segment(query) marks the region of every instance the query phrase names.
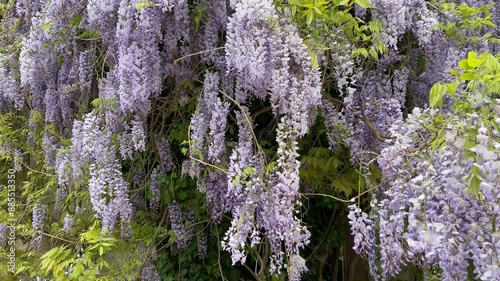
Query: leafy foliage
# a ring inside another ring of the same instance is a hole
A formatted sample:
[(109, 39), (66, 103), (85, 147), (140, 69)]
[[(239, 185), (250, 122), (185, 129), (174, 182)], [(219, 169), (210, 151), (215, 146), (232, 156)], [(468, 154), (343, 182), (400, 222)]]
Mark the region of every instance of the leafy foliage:
[(60, 280), (336, 280), (356, 264), (345, 257), (349, 225), (354, 239), (354, 250), (366, 258), (372, 278), (385, 280), (396, 277), (408, 265), (426, 280), (494, 279), (498, 274), (498, 188), (500, 66), (497, 43), (500, 7), (494, 1), (374, 0), (239, 0), (187, 1), (183, 0), (33, 1), (12, 0), (0, 2), (0, 184), (0, 238), (0, 259), (7, 260), (15, 253), (15, 264), (0, 264), (0, 278), (7, 280), (41, 279)]

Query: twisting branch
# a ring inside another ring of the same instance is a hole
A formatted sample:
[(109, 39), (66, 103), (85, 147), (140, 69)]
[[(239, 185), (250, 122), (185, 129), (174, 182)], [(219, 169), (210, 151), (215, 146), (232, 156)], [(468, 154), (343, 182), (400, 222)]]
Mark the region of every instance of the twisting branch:
[[(370, 130), (373, 134), (376, 139), (382, 142), (386, 142), (388, 140), (392, 140), (395, 138), (386, 135), (379, 131), (373, 124), (370, 119), (368, 119), (365, 115), (361, 114), (356, 114), (355, 112), (351, 111), (355, 116), (356, 117), (360, 119)], [(341, 106), (349, 110), (346, 103), (340, 100), (324, 94), (323, 97), (326, 98), (333, 103)]]
[(384, 142), (391, 139), (391, 140), (395, 138), (394, 137), (390, 137), (383, 134), (372, 124), (370, 120), (363, 115), (359, 117), (361, 121), (363, 121), (372, 132), (377, 140)]
[(203, 161), (190, 155), (189, 154), (189, 158), (192, 160), (204, 165), (211, 167), (220, 171), (226, 174), (228, 174), (228, 171), (222, 168), (218, 167), (214, 165)]
[(186, 55), (177, 59), (173, 61), (174, 64), (186, 58), (197, 55), (209, 52), (220, 50), (226, 48), (224, 47), (219, 47), (217, 48), (211, 49), (198, 52)]

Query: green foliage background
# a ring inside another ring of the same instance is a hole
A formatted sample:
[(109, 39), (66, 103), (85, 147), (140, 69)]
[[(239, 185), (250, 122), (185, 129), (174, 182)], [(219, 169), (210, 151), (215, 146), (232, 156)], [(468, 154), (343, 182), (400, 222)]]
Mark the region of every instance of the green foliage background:
[[(176, 83), (166, 81), (162, 95), (154, 100), (149, 119), (151, 137), (146, 151), (123, 163), (125, 178), (132, 183), (134, 167), (144, 167), (149, 174), (157, 158), (154, 139), (165, 135), (173, 147), (175, 169), (161, 177), (162, 192), (160, 209), (158, 214), (138, 210), (130, 241), (115, 234), (110, 236), (103, 234), (90, 206), (88, 190), (83, 186), (75, 186), (63, 203), (55, 204), (57, 177), (54, 170), (46, 165), (42, 144), (42, 136), (48, 132), (63, 143), (70, 144), (71, 140), (62, 138), (56, 128), (45, 125), (42, 115), (36, 111), (33, 119), (37, 129), (32, 135), (34, 139), (28, 139), (29, 112), (0, 114), (0, 147), (5, 148), (0, 154), (0, 182), (7, 182), (8, 171), (15, 161), (20, 161), (22, 170), (16, 174), (16, 250), (17, 272), (13, 275), (8, 273), (6, 264), (8, 248), (0, 249), (0, 280), (33, 280), (37, 276), (53, 280), (138, 280), (146, 260), (152, 259), (162, 280), (285, 280), (285, 275), (270, 277), (265, 261), (270, 257), (267, 242), (249, 250), (249, 259), (246, 265), (233, 266), (228, 253), (221, 250), (220, 241), (229, 226), (230, 216), (225, 217), (220, 226), (211, 222), (207, 213), (204, 195), (198, 192), (194, 179), (181, 175), (180, 168), (187, 155), (183, 152), (189, 143), (188, 132), (191, 117), (197, 105), (194, 98), (185, 106), (174, 98), (176, 91), (187, 91), (190, 96), (198, 96), (204, 86), (197, 78)], [(315, 127), (300, 143), (301, 179), (303, 184), (300, 213), (312, 234), (311, 242), (304, 252), (309, 270), (303, 280), (337, 280), (342, 274), (342, 260), (349, 231), (345, 218), (349, 199), (357, 196), (360, 205), (367, 208), (369, 190), (376, 187), (382, 176), (374, 164), (367, 171), (351, 165), (349, 149), (343, 142), (334, 150), (329, 150), (322, 118), (319, 114)], [(318, 53), (330, 51), (328, 47), (334, 40), (368, 65), (372, 65), (388, 51), (378, 36), (383, 28), (378, 20), (363, 21), (353, 15), (353, 4), (370, 9), (369, 0), (289, 0), (275, 2), (279, 6), (290, 5), (292, 18), (306, 36), (312, 62), (318, 67)], [(490, 92), (500, 92), (500, 77), (483, 73), (483, 69), (499, 69), (493, 55), (471, 55), (459, 65), (463, 71), (454, 73), (456, 79), (450, 84), (436, 84), (430, 94), (431, 106), (439, 108), (445, 95), (452, 97), (460, 82), (475, 87), (479, 78)], [(169, 247), (178, 239), (169, 226), (166, 204), (174, 200), (194, 212), (198, 223), (186, 226), (194, 228), (193, 241), (186, 251), (173, 255)], [(255, 125), (255, 134), (272, 167), (276, 152), (275, 131), (277, 121), (270, 112), (269, 104), (257, 101), (251, 104)], [(440, 8), (456, 11), (464, 20), (460, 26), (443, 23), (440, 27), (451, 37), (462, 40), (461, 30), (490, 25), (490, 20), (475, 17), (480, 13), (488, 14), (485, 8), (475, 9), (462, 5), (445, 4)], [(32, 241), (36, 234), (31, 225), (31, 213), (37, 200), (48, 206), (41, 249), (34, 248)], [(97, 39), (100, 35), (94, 30), (81, 30), (78, 37), (82, 46), (92, 44), (98, 51), (94, 59), (97, 78), (105, 76), (108, 67), (99, 52)], [(102, 109), (116, 107), (116, 101), (98, 99), (95, 93), (89, 93), (90, 98), (78, 101), (77, 117), (93, 108)], [(0, 53), (14, 57), (19, 55), (20, 45), (19, 38), (9, 38), (17, 26), (15, 21), (13, 25), (3, 25), (1, 35), (12, 43)], [(130, 190), (130, 198), (143, 198), (143, 204), (151, 197), (148, 180)], [(325, 95), (334, 100), (339, 98), (332, 75), (326, 72), (323, 78)], [(190, 0), (193, 24), (198, 27), (206, 18), (203, 4), (195, 6)], [(198, 258), (197, 235), (208, 235), (208, 253), (205, 259)], [(75, 225), (68, 235), (62, 229), (65, 212), (75, 216)], [(229, 121), (226, 140), (233, 141), (237, 139), (236, 123)], [(13, 0), (0, 4), (0, 15), (6, 15), (13, 7)], [(8, 194), (3, 188), (0, 192), (0, 206), (8, 205)], [(9, 213), (2, 206), (0, 210), (0, 222), (8, 221)], [(71, 19), (68, 29), (77, 28), (82, 16)], [(472, 181), (470, 191), (476, 193), (480, 182)], [(457, 103), (456, 107), (467, 112), (467, 103)], [(436, 119), (437, 131), (446, 121)], [(196, 72), (201, 73), (208, 69), (200, 64)], [(145, 1), (137, 9), (145, 8), (151, 2)], [(24, 151), (18, 160), (15, 150)], [(441, 142), (437, 138), (431, 145), (439, 146)], [(321, 27), (315, 25), (318, 19), (324, 23)], [(71, 264), (73, 269), (71, 273), (65, 274)], [(476, 171), (471, 171), (471, 177), (477, 177)], [(342, 133), (348, 128), (336, 128)], [(424, 273), (416, 272), (421, 278)], [(40, 28), (50, 29), (49, 25)]]

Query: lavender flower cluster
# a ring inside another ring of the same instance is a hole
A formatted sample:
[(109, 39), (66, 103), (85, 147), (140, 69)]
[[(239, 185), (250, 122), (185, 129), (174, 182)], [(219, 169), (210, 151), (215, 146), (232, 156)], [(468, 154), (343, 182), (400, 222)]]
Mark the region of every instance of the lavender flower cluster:
[(201, 234), (197, 235), (197, 239), (198, 257), (201, 259), (205, 259), (207, 255), (207, 246), (208, 248), (207, 241), (207, 235), (206, 235), (202, 232)]
[[(295, 211), (298, 204), (299, 177), (298, 173), (299, 167), (297, 148), (297, 140), (307, 132), (315, 116), (313, 112), (320, 102), (320, 81), (318, 69), (314, 68), (307, 53), (307, 49), (296, 27), (286, 19), (281, 17), (271, 1), (230, 1), (235, 12), (228, 20), (227, 28), (226, 57), (228, 73), (233, 74), (237, 80), (233, 98), (240, 104), (245, 105), (252, 95), (260, 99), (270, 98), (273, 113), (279, 120), (277, 132), (278, 152), (278, 164), (271, 174), (264, 176), (264, 158), (260, 153), (254, 154), (253, 148), (252, 121), (247, 108), (243, 106), (235, 113), (239, 130), (239, 141), (230, 157), (228, 180), (228, 198), (231, 203), (232, 224), (223, 241), (223, 248), (231, 253), (233, 263), (240, 262), (244, 263), (246, 259), (245, 245), (248, 237), (252, 246), (260, 242), (260, 229), (265, 229), (265, 235), (271, 243), (271, 266), (269, 271), (273, 274), (279, 272), (283, 265), (284, 254), (290, 257), (298, 255), (301, 248), (308, 244), (310, 233), (297, 217)], [(287, 270), (293, 279), (299, 278), (306, 268), (300, 258), (288, 261)], [(272, 19), (276, 20), (277, 25), (271, 26)]]
[(425, 45), (429, 43), (432, 32), (432, 28), (438, 23), (437, 15), (427, 8), (426, 0), (399, 0), (395, 1), (385, 0), (373, 0), (372, 3), (375, 8), (373, 10), (373, 16), (380, 20), (384, 26), (382, 39), (388, 47), (397, 50), (397, 45), (399, 40), (402, 35), (410, 30), (415, 33), (419, 40), (421, 45)]
[(146, 261), (141, 273), (141, 281), (159, 281), (161, 280), (159, 275), (154, 265), (151, 260), (148, 259), (148, 261)]
[[(200, 100), (196, 113), (193, 115), (191, 123), (191, 139), (194, 143), (191, 145), (190, 154), (196, 158), (211, 163), (215, 163), (220, 162), (225, 155), (225, 142), (226, 124), (229, 111), (229, 103), (220, 99), (219, 95), (219, 89), (221, 81), (220, 77), (218, 73), (209, 73), (207, 72), (205, 76), (203, 94)], [(199, 164), (193, 163), (197, 168), (193, 167), (197, 172), (193, 172), (196, 176), (199, 172)]]
[(369, 219), (368, 215), (364, 212), (355, 204), (351, 204), (349, 207), (349, 213), (347, 217), (349, 221), (351, 231), (354, 238), (354, 244), (353, 248), (355, 252), (364, 258), (367, 259), (372, 257), (374, 253), (375, 247), (372, 243), (371, 239), (373, 236), (374, 231), (374, 227), (373, 222)]
[(364, 87), (350, 93), (344, 98), (345, 108), (343, 108), (345, 117), (349, 130), (349, 135), (346, 141), (351, 148), (351, 155), (353, 164), (367, 163), (373, 159), (373, 155), (367, 152), (378, 152), (386, 145), (384, 141), (383, 136), (389, 135), (389, 128), (395, 122), (402, 120), (403, 116), (402, 112), (406, 99), (406, 87), (409, 77), (409, 73), (408, 68), (396, 69), (392, 75), (386, 74), (386, 69), (402, 58), (393, 53), (389, 56), (381, 59), (379, 64), (376, 69), (370, 71), (366, 71), (362, 77)]
[(36, 202), (36, 203), (33, 210), (32, 219), (32, 225), (33, 229), (37, 232), (37, 237), (33, 239), (33, 244), (35, 248), (39, 248), (41, 245), (42, 240), (43, 236), (43, 223), (46, 217), (46, 205), (43, 204), (39, 202)]
[(0, 223), (0, 248), (4, 248), (7, 244), (8, 230), (8, 228), (6, 224)]
[(152, 172), (151, 171), (150, 182), (150, 189), (151, 193), (150, 206), (151, 210), (155, 213), (157, 213), (159, 209), (160, 205), (161, 186), (159, 182), (159, 177), (161, 176), (159, 172), (158, 168), (154, 168)]
[(4, 85), (0, 91), (0, 97), (3, 99), (0, 102), (0, 112), (5, 112), (9, 109), (13, 108), (17, 110), (21, 110), (24, 106), (25, 100), (23, 93), (21, 92), (19, 83), (14, 77), (14, 75), (19, 75), (15, 69), (8, 67), (8, 57), (2, 55), (0, 58), (0, 62), (2, 66), (0, 70), (0, 84)]
[(183, 212), (179, 203), (175, 201), (169, 203), (167, 207), (168, 209), (168, 213), (171, 227), (175, 234), (177, 239), (176, 238), (175, 244), (172, 248), (172, 253), (178, 253), (178, 252), (186, 249), (190, 245), (192, 238), (192, 229), (187, 227), (186, 226), (186, 216), (184, 212)]
[(163, 173), (168, 172), (170, 172), (174, 166), (172, 155), (171, 147), (167, 139), (163, 138), (159, 139), (156, 139), (156, 147), (160, 169)]
[(68, 234), (70, 234), (74, 224), (74, 217), (72, 215), (68, 214), (64, 217), (63, 231)]
[[(58, 166), (59, 184), (66, 187), (74, 184), (81, 185), (86, 184), (84, 180), (86, 176), (90, 177), (88, 184), (88, 188), (93, 209), (95, 211), (98, 218), (102, 219), (102, 226), (103, 230), (112, 230), (119, 216), (124, 227), (121, 232), (128, 228), (127, 225), (132, 215), (132, 209), (129, 202), (128, 191), (128, 184), (123, 178), (120, 164), (116, 156), (116, 149), (112, 144), (111, 133), (106, 131), (103, 126), (104, 120), (102, 115), (93, 112), (86, 115), (84, 121), (75, 121), (73, 131), (72, 145), (67, 152), (62, 149), (58, 156)], [(88, 175), (86, 171), (88, 166)]]
[[(500, 131), (494, 127), (487, 127), (485, 119), (475, 113), (452, 117), (452, 113), (446, 114), (447, 118), (451, 118), (444, 131), (445, 142), (438, 150), (422, 150), (429, 136), (426, 124), (432, 124), (432, 119), (440, 113), (435, 110), (421, 110), (416, 108), (406, 121), (394, 124), (390, 129), (392, 134), (396, 139), (393, 145), (388, 146), (382, 150), (379, 163), (387, 180), (380, 194), (375, 199), (376, 208), (372, 209), (378, 216), (369, 217), (353, 206), (349, 215), (351, 227), (355, 240), (355, 249), (366, 255), (379, 255), (382, 279), (388, 278), (399, 273), (403, 266), (409, 263), (415, 264), (429, 271), (439, 267), (439, 278), (443, 280), (466, 280), (468, 276), (468, 265), (472, 263), (475, 277), (481, 280), (495, 280), (500, 272), (498, 229), (499, 225), (496, 219), (500, 206), (497, 199), (500, 194), (496, 187), (500, 185), (498, 177), (500, 170), (498, 163), (500, 155), (496, 150), (500, 147)], [(493, 120), (498, 120), (499, 108), (493, 103), (485, 102), (475, 107), (488, 107), (493, 114)], [(470, 133), (472, 128), (477, 132), (472, 139)], [(375, 251), (371, 241), (378, 240)], [(467, 156), (470, 152), (474, 153), (474, 157)], [(373, 231), (375, 224), (377, 229)]]
[(211, 220), (215, 223), (220, 223), (225, 212), (229, 211), (231, 206), (230, 201), (226, 197), (228, 190), (228, 181), (227, 176), (223, 173), (219, 171), (210, 171), (208, 176), (198, 179), (198, 188), (201, 192), (205, 193), (205, 197), (207, 205)]

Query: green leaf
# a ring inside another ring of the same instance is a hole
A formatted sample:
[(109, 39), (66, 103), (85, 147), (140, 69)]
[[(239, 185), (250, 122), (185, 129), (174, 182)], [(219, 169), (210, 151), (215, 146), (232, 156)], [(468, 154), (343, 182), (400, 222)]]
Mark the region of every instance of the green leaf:
[(251, 175), (255, 174), (255, 169), (252, 167), (248, 167), (244, 168), (244, 169), (242, 173), (245, 175)]
[(449, 83), (445, 84), (448, 91), (450, 93), (454, 94), (456, 91), (458, 87), (459, 83), (457, 80), (455, 80), (451, 83)]
[(369, 50), (369, 54), (374, 58), (378, 60), (378, 54), (374, 48), (373, 45)]
[(145, 8), (145, 7), (154, 6), (154, 4), (144, 1), (136, 4), (136, 9), (139, 10)]
[(468, 60), (472, 60), (477, 58), (477, 53), (473, 52), (468, 52), (467, 58)]
[(316, 52), (312, 51), (313, 52), (310, 52), (311, 63), (312, 62), (314, 68), (318, 68), (319, 67), (319, 63), (318, 56)]
[(370, 0), (355, 0), (355, 3), (362, 7), (363, 8), (367, 9), (368, 8), (372, 8), (372, 6), (370, 2), (368, 1)]
[(359, 56), (360, 55), (366, 58), (369, 55), (367, 50), (364, 48), (358, 48), (353, 51), (353, 55), (355, 56)]
[(467, 190), (472, 196), (477, 198), (479, 194), (480, 190), (479, 185), (480, 187), (481, 181), (478, 177), (474, 175), (472, 178), (468, 187)]
[(430, 91), (429, 99), (431, 108), (440, 107), (443, 105), (443, 98), (446, 93), (445, 87), (444, 85), (440, 83), (435, 83), (437, 84), (434, 84)]
[(461, 76), (460, 72), (459, 72), (455, 70), (451, 69), (447, 71), (457, 77), (460, 77)]
[(483, 60), (477, 59), (477, 53), (473, 52), (469, 52), (468, 54), (467, 63), (469, 67), (474, 68), (475, 68), (481, 65)]
[(308, 11), (307, 14), (307, 24), (310, 25), (312, 24), (314, 17), (314, 13), (312, 11)]
[(466, 142), (463, 147), (468, 150), (478, 145), (476, 144), (478, 143), (471, 141), (466, 141)]
[(182, 191), (180, 192), (179, 192), (177, 197), (178, 197), (180, 201), (184, 201), (182, 200), (186, 199), (187, 195), (187, 193), (183, 191)]
[(43, 28), (41, 29), (45, 31), (51, 28), (53, 26), (49, 23), (44, 23), (46, 24), (43, 24), (41, 28)]
[(469, 68), (467, 62), (467, 60), (461, 60), (460, 62), (459, 60), (458, 67), (465, 70)]
[(70, 21), (71, 26), (77, 27), (78, 26), (79, 26), (82, 20), (82, 16), (79, 14), (77, 14), (73, 16)]
[(472, 175), (477, 176), (479, 176), (479, 168), (475, 163), (474, 166), (473, 166), (471, 171)]
[(474, 80), (475, 75), (473, 73), (467, 72), (463, 74), (462, 74), (460, 78), (460, 79), (465, 81)]

